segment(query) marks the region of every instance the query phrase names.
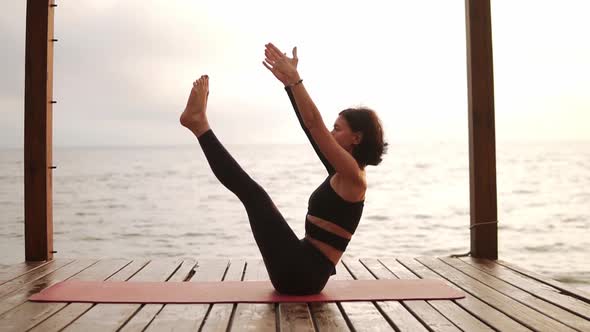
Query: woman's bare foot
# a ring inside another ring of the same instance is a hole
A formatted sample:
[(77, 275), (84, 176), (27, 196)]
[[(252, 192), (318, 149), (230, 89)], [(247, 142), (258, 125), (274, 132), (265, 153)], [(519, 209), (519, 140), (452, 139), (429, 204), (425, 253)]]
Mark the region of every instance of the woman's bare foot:
[(206, 115), (207, 102), (209, 91), (209, 79), (207, 75), (203, 75), (193, 83), (193, 87), (190, 93), (185, 110), (180, 117), (180, 123), (185, 127), (192, 131), (197, 137), (210, 129)]

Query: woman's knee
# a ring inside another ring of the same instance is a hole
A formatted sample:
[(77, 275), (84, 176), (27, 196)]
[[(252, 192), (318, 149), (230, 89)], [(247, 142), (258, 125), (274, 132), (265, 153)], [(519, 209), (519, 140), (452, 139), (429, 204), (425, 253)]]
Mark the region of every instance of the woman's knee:
[(233, 191), (240, 200), (247, 206), (262, 204), (270, 199), (270, 198), (265, 189), (254, 180), (250, 178), (246, 181), (243, 181), (240, 186), (239, 186)]

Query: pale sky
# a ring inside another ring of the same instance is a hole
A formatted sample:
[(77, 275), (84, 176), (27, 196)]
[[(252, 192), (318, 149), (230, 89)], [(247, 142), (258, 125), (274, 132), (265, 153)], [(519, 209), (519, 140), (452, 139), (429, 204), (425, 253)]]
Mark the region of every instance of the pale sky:
[[(209, 117), (211, 126), (224, 143), (306, 143), (284, 88), (262, 64), (264, 44), (271, 41), (289, 54), (293, 46), (298, 46), (300, 75), (330, 129), (340, 109), (361, 105), (373, 108), (382, 117), (387, 141), (468, 141), (465, 24), (464, 1), (299, 1), (282, 4), (275, 1), (152, 1), (79, 0), (58, 2), (55, 18), (54, 98), (54, 146), (170, 145), (195, 143), (195, 137), (178, 122), (194, 79), (203, 74), (210, 75)], [(590, 4), (587, 0), (542, 1), (534, 0), (500, 1), (492, 1), (496, 128), (496, 140), (554, 141), (590, 139), (590, 22), (587, 18)], [(0, 43), (2, 47), (0, 66), (0, 147), (23, 147), (24, 105), (25, 1), (4, 1), (0, 15)]]

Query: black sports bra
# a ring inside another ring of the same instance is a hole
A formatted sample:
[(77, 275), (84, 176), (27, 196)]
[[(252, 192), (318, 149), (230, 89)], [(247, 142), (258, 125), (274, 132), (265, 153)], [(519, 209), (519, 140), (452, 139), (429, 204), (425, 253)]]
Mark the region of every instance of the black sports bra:
[[(361, 217), (364, 205), (364, 201), (352, 202), (346, 201), (335, 192), (330, 183), (333, 173), (326, 178), (326, 180), (311, 194), (308, 204), (308, 214), (331, 222), (354, 234)], [(324, 229), (314, 224), (306, 218), (305, 227), (306, 233), (315, 239), (322, 241), (341, 251), (345, 250), (350, 240), (340, 236)]]

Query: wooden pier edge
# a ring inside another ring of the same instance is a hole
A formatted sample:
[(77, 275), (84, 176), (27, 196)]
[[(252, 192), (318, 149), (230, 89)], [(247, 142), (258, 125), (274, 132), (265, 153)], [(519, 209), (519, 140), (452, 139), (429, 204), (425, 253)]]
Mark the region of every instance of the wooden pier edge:
[(8, 281), (0, 285), (0, 331), (85, 331), (97, 329), (111, 331), (193, 330), (256, 331), (338, 331), (377, 330), (424, 331), (440, 330), (449, 331), (590, 331), (590, 303), (576, 296), (576, 288), (570, 288), (571, 294), (566, 294), (547, 283), (517, 272), (517, 266), (507, 267), (493, 260), (468, 258), (460, 259), (445, 257), (387, 257), (354, 259), (345, 257), (338, 265), (335, 279), (432, 278), (442, 280), (450, 286), (465, 293), (465, 298), (453, 300), (375, 301), (364, 301), (325, 303), (283, 303), (169, 304), (43, 303), (27, 301), (29, 296), (60, 281), (71, 279), (86, 280), (194, 282), (213, 280), (268, 280), (265, 266), (260, 259), (245, 260), (199, 259), (190, 258), (160, 258), (151, 260), (124, 258), (82, 258), (65, 260), (58, 258), (47, 264), (19, 264), (0, 269), (0, 278)]

